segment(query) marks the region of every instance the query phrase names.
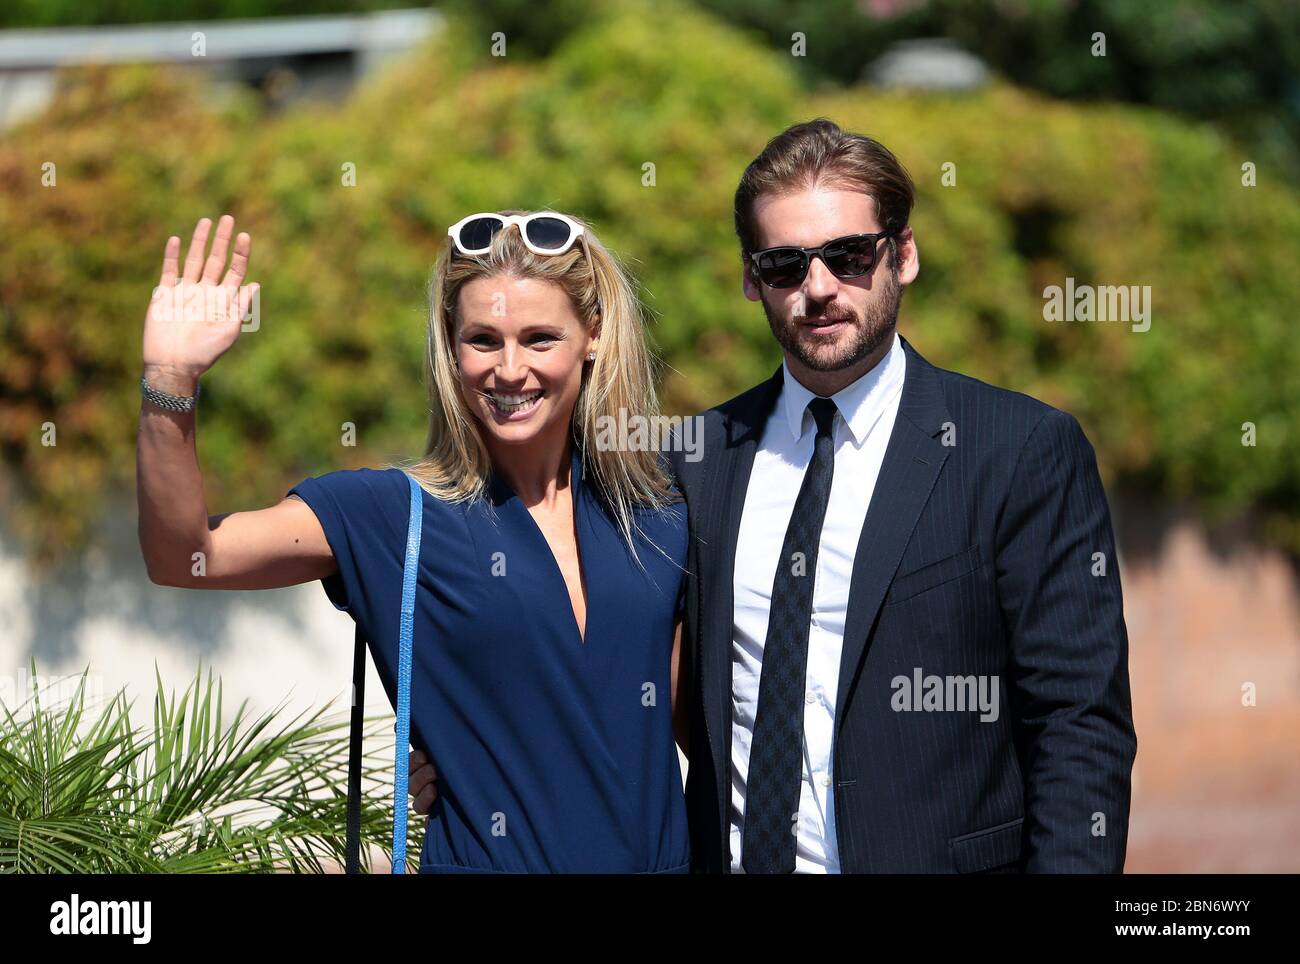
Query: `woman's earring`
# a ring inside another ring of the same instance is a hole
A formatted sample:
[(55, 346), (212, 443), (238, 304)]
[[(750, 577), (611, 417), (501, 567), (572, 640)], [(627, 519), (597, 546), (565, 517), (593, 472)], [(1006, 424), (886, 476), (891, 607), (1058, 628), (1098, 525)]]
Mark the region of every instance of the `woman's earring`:
[(589, 352), (586, 357), (588, 361), (594, 361), (596, 357), (595, 352)]

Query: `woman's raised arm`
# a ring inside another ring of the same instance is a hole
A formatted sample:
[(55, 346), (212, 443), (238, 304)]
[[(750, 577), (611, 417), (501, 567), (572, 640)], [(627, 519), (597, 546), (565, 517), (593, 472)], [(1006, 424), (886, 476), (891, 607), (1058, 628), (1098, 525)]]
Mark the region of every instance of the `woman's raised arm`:
[[(267, 509), (208, 516), (195, 441), (196, 412), (172, 412), (142, 398), (137, 447), (137, 488), (140, 542), (149, 577), (156, 584), (189, 588), (234, 589), (276, 588), (317, 580), (338, 569), (325, 535), (312, 509), (293, 496)], [(167, 241), (160, 280), (146, 316), (143, 341), (144, 376), (151, 387), (172, 395), (193, 396), (199, 379), (234, 342), (258, 285), (243, 285), (252, 240), (246, 232), (237, 236), (229, 270), (225, 264), (234, 222), (229, 216), (221, 217), (209, 256), (203, 259), (212, 222), (204, 217), (196, 226), (183, 269), (179, 265), (180, 238), (173, 236)]]

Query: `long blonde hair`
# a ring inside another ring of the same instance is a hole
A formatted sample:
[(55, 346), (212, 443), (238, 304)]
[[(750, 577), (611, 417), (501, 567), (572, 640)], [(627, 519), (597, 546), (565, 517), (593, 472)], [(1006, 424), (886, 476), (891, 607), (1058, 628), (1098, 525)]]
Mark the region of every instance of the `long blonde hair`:
[[(581, 239), (562, 255), (535, 255), (523, 243), (517, 227), (511, 225), (495, 233), (490, 251), (480, 256), (462, 256), (447, 238), (430, 286), (425, 374), (429, 392), (429, 423), (423, 459), (404, 468), (433, 496), (456, 503), (485, 497), (492, 463), (478, 426), (462, 394), (456, 363), (455, 339), (459, 292), (468, 281), (504, 275), (556, 283), (566, 292), (587, 332), (601, 335), (595, 360), (586, 362), (571, 422), (571, 433), (580, 450), (582, 462), (635, 559), (634, 531), (641, 531), (633, 516), (637, 507), (658, 509), (680, 500), (654, 450), (603, 449), (593, 443), (605, 415), (620, 423), (619, 413), (649, 417), (659, 414), (654, 379), (656, 361), (647, 344), (643, 310), (622, 267), (582, 219), (572, 218), (585, 228)], [(527, 214), (511, 209), (500, 214)]]

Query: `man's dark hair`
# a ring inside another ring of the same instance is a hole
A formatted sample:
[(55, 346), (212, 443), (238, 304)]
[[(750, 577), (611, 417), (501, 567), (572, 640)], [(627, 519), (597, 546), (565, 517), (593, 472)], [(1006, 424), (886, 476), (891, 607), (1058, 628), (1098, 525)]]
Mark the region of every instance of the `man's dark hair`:
[[(821, 118), (793, 125), (773, 138), (746, 168), (735, 194), (734, 215), (736, 232), (740, 241), (742, 258), (748, 267), (748, 256), (757, 246), (754, 206), (759, 196), (787, 194), (821, 184), (864, 192), (875, 201), (876, 214), (882, 230), (896, 230), (907, 226), (914, 200), (914, 183), (904, 167), (882, 143), (864, 135), (844, 131), (829, 119)], [(895, 265), (897, 261), (896, 238), (888, 239)]]

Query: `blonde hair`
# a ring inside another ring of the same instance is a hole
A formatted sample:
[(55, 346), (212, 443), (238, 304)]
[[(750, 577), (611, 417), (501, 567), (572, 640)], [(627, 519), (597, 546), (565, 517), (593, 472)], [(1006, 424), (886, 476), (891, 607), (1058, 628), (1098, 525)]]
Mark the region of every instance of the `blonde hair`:
[[(659, 412), (654, 382), (654, 359), (647, 343), (643, 310), (621, 266), (582, 220), (572, 218), (585, 229), (579, 240), (562, 255), (536, 255), (523, 244), (518, 228), (512, 224), (494, 235), (490, 251), (480, 256), (462, 256), (447, 238), (430, 287), (425, 371), (430, 405), (424, 458), (404, 467), (433, 496), (453, 503), (484, 498), (492, 463), (476, 420), (462, 394), (456, 363), (456, 336), (459, 292), (470, 280), (502, 276), (556, 283), (565, 291), (586, 331), (601, 336), (595, 359), (583, 363), (582, 383), (569, 426), (588, 479), (595, 477), (597, 491), (638, 563), (632, 532), (640, 532), (633, 515), (637, 507), (658, 509), (680, 500), (654, 450), (603, 450), (593, 443), (603, 415), (619, 423), (619, 412), (650, 417)], [(528, 212), (509, 210), (500, 214), (523, 214)]]

